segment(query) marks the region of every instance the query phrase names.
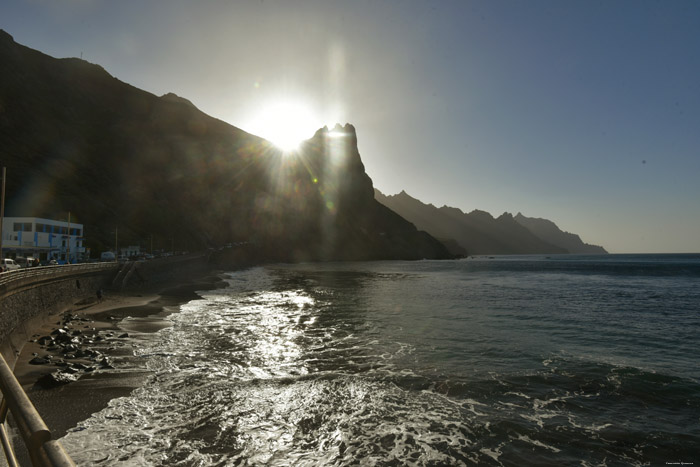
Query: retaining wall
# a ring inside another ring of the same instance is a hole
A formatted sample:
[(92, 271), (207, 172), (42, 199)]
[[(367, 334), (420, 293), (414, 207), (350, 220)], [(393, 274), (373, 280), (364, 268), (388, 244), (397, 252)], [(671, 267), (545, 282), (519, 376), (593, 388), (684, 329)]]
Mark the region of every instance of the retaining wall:
[(0, 275), (0, 349), (10, 364), (14, 361), (16, 352), (27, 339), (35, 323), (49, 316), (96, 300), (98, 290), (108, 287), (117, 271), (118, 266), (115, 262), (106, 264), (57, 266), (49, 268), (35, 268), (7, 273)]
[(119, 264), (115, 262), (33, 268), (0, 274), (0, 350), (10, 364), (14, 365), (16, 355), (38, 324), (51, 315), (88, 305), (96, 300), (98, 290), (126, 291), (134, 291), (157, 288), (160, 284), (191, 278), (208, 270), (209, 266), (209, 254), (192, 254), (165, 258), (144, 262)]

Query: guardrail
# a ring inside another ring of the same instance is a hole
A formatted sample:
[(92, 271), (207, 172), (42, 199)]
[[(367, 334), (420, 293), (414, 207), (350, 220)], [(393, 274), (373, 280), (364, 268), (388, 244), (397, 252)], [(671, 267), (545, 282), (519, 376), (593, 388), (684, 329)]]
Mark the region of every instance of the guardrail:
[(118, 262), (105, 262), (103, 263), (93, 263), (75, 264), (31, 267), (8, 271), (0, 273), (0, 286), (17, 280), (42, 276), (53, 275), (51, 276), (88, 272), (93, 272), (99, 270), (114, 268), (118, 266)]
[(8, 465), (14, 467), (19, 465), (13, 449), (11, 441), (5, 429), (5, 422), (8, 410), (12, 413), (13, 419), (23, 439), (33, 466), (60, 467), (75, 465), (58, 441), (52, 439), (52, 435), (14, 375), (12, 371), (2, 355), (0, 353), (0, 388), (3, 397), (0, 403), (0, 438)]
[(0, 299), (11, 292), (16, 292), (26, 286), (30, 286), (34, 284), (48, 281), (61, 280), (73, 276), (88, 274), (119, 268), (119, 263), (115, 262), (107, 262), (105, 263), (90, 263), (70, 265), (65, 265), (43, 266), (19, 269), (0, 273)]

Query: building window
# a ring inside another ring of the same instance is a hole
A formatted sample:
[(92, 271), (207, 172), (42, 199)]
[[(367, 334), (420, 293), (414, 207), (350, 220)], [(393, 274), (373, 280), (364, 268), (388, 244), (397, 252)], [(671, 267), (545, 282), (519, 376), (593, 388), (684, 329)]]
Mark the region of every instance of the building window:
[(16, 232), (23, 231), (27, 232), (31, 232), (32, 230), (32, 223), (19, 223), (15, 222), (13, 228), (14, 226), (13, 230)]

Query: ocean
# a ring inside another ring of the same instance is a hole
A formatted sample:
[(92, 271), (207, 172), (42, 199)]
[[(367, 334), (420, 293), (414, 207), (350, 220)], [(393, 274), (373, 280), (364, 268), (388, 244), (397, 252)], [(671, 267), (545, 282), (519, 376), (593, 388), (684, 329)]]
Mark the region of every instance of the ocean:
[(315, 466), (367, 465), (400, 466), (484, 465), (489, 466), (592, 466), (700, 464), (700, 255), (629, 255), (563, 256), (498, 256), (449, 261), (283, 264), (264, 266), (223, 274), (229, 286), (205, 292), (167, 317), (172, 325), (155, 333), (132, 336), (133, 355), (114, 362), (118, 372), (145, 367), (153, 372), (141, 387), (70, 430), (61, 443), (79, 465), (226, 466), (230, 465)]

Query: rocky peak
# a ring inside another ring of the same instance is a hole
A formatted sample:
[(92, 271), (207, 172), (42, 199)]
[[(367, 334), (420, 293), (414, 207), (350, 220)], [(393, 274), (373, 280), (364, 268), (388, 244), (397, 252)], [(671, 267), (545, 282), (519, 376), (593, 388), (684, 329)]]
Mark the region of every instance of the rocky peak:
[(161, 96), (160, 97), (161, 100), (174, 103), (185, 104), (193, 108), (197, 108), (192, 102), (185, 98), (179, 96), (174, 93), (168, 93)]

